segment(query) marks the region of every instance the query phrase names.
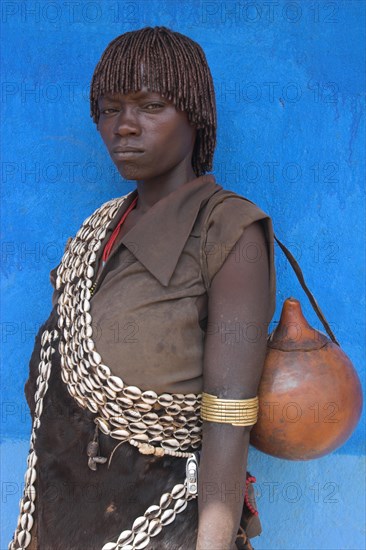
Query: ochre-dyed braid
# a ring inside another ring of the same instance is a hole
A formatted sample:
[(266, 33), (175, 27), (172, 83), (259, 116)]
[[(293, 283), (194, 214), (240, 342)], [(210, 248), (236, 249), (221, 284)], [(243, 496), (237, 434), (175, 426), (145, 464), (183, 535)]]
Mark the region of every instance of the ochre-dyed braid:
[(116, 38), (108, 45), (95, 69), (92, 80), (90, 97), (91, 115), (97, 124), (100, 115), (98, 104), (99, 97), (107, 93), (120, 93), (125, 94), (138, 91), (144, 86), (150, 91), (159, 93), (173, 102), (176, 108), (186, 112), (189, 120), (197, 129), (197, 135), (193, 153), (192, 164), (195, 174), (199, 176), (211, 170), (216, 140), (216, 104), (212, 77), (204, 53), (199, 45), (188, 37), (163, 27), (147, 27), (140, 30), (126, 33)]

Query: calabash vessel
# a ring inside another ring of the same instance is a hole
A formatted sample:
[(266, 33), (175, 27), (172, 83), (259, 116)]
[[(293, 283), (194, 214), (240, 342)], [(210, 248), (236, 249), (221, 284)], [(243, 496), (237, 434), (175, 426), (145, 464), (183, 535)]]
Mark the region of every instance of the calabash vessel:
[(303, 315), (299, 301), (289, 297), (284, 303), (279, 325), (270, 336), (264, 370), (259, 389), (259, 419), (251, 432), (251, 444), (262, 452), (281, 458), (292, 460), (307, 460), (317, 458), (329, 453), (341, 446), (351, 435), (358, 422), (362, 408), (362, 395), (360, 382), (356, 370), (347, 356), (340, 347), (323, 334), (310, 326)]

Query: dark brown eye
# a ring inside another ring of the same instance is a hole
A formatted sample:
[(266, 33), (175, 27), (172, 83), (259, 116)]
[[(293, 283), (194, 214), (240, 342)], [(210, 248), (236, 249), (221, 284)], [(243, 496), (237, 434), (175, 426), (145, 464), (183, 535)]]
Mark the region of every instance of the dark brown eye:
[(118, 109), (112, 108), (105, 108), (100, 110), (101, 114), (106, 115), (112, 114), (118, 111), (116, 110)]
[(144, 108), (148, 110), (155, 110), (164, 107), (164, 103), (152, 102), (147, 104), (146, 104)]

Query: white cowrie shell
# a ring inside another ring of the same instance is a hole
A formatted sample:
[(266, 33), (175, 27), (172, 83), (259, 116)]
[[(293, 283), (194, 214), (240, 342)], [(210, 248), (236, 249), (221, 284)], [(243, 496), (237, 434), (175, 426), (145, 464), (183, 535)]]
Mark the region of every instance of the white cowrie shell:
[(181, 411), (181, 406), (175, 403), (172, 403), (172, 404), (166, 407), (166, 412), (170, 415), (178, 415)]
[(201, 427), (197, 426), (193, 428), (192, 429), (190, 432), (191, 436), (196, 435), (197, 435), (201, 434), (202, 430)]
[(137, 550), (141, 550), (146, 547), (149, 543), (150, 541), (150, 537), (147, 533), (143, 531), (144, 532), (139, 532), (135, 537), (133, 548)]
[(102, 390), (107, 397), (109, 399), (113, 401), (117, 400), (116, 399), (117, 393), (107, 386), (103, 386), (102, 389)]
[(188, 418), (186, 423), (189, 428), (191, 428), (197, 425), (198, 423), (201, 427), (202, 423), (199, 418), (195, 417), (190, 417), (192, 418)]
[(190, 406), (185, 406), (187, 407), (183, 407), (181, 411), (183, 415), (188, 415), (190, 416), (194, 414), (195, 412), (195, 411), (194, 407)]
[(152, 537), (156, 536), (160, 533), (162, 529), (162, 525), (161, 524), (160, 519), (153, 519), (150, 523), (148, 529), (148, 534)]
[(172, 394), (173, 400), (174, 402), (179, 404), (183, 403), (185, 395), (184, 394), (174, 393), (176, 394)]
[(134, 534), (132, 530), (124, 530), (120, 535), (117, 540), (118, 545), (127, 544), (133, 541), (134, 535)]
[(35, 510), (35, 506), (33, 502), (29, 501), (28, 501), (23, 504), (23, 511), (29, 513), (29, 514), (33, 514)]
[(26, 513), (21, 516), (21, 518), (20, 523), (22, 528), (25, 530), (30, 531), (34, 523), (32, 515), (28, 513)]
[(162, 448), (170, 450), (178, 450), (179, 448), (179, 443), (174, 439), (169, 439), (167, 440), (162, 442), (161, 444)]
[(86, 389), (91, 392), (92, 391), (95, 389), (93, 385), (89, 376), (86, 376), (83, 380), (83, 384), (84, 384)]
[(37, 462), (37, 457), (34, 451), (31, 451), (28, 456), (27, 461), (27, 466), (33, 468), (34, 468)]
[(159, 424), (155, 424), (153, 425), (148, 427), (148, 433), (153, 437), (159, 436), (163, 431), (163, 427)]
[(99, 353), (95, 351), (92, 351), (89, 356), (90, 362), (93, 366), (98, 366), (102, 361), (102, 359)]
[(132, 410), (130, 409), (131, 410), (126, 410), (124, 413), (125, 418), (129, 421), (133, 422), (137, 422), (141, 420), (141, 414), (137, 411)]
[(98, 425), (100, 429), (105, 435), (109, 435), (110, 431), (108, 424), (105, 420), (99, 417), (94, 421), (98, 424)]
[(33, 468), (28, 468), (25, 474), (25, 482), (28, 486), (28, 484), (33, 485), (36, 479), (36, 470)]
[(96, 413), (98, 412), (98, 408), (97, 404), (92, 400), (93, 399), (87, 398), (87, 407), (91, 412)]
[(112, 426), (119, 428), (128, 426), (129, 424), (127, 420), (120, 416), (116, 417), (110, 417), (110, 419), (109, 421)]
[(135, 405), (134, 404), (136, 410), (143, 413), (147, 413), (150, 411), (151, 411), (152, 406), (146, 403), (136, 402)]
[(154, 391), (146, 391), (142, 393), (141, 398), (144, 402), (150, 404), (154, 404), (157, 400), (158, 396), (157, 395)]
[(32, 485), (28, 485), (30, 486), (26, 487), (25, 493), (29, 500), (30, 500), (33, 502), (35, 501), (36, 497), (36, 490), (34, 486)]
[(149, 426), (154, 424), (158, 422), (159, 418), (157, 414), (149, 412), (149, 413), (146, 414), (142, 416), (142, 419), (145, 424)]
[(36, 414), (39, 418), (41, 416), (43, 409), (43, 401), (38, 401), (35, 408), (35, 416)]
[(177, 514), (183, 512), (186, 508), (188, 503), (187, 500), (183, 499), (178, 499), (174, 504), (174, 510)]
[(107, 377), (110, 376), (110, 368), (103, 364), (99, 364), (98, 366), (97, 364), (96, 370), (98, 375), (102, 380), (106, 380)]
[[(93, 352), (93, 351), (95, 347), (94, 340), (93, 342), (92, 338), (88, 338), (86, 341), (86, 347), (88, 351)], [(101, 360), (100, 362), (97, 364), (100, 364)], [(95, 353), (97, 353), (96, 351)]]
[(123, 394), (127, 397), (133, 400), (136, 400), (140, 398), (142, 393), (140, 389), (138, 387), (134, 386), (128, 386), (123, 389)]
[(144, 516), (138, 516), (140, 517), (136, 518), (132, 526), (132, 531), (135, 532), (145, 531), (147, 529), (148, 525), (148, 521), (146, 517)]
[(176, 430), (174, 433), (174, 437), (179, 440), (183, 440), (187, 438), (189, 436), (189, 432), (187, 429), (183, 428), (182, 429)]
[(191, 443), (190, 439), (187, 438), (186, 440), (180, 442), (180, 449), (183, 451), (187, 450), (191, 445)]
[(133, 406), (133, 402), (131, 399), (124, 397), (117, 397), (116, 401), (124, 408), (130, 409), (129, 408)]
[(158, 403), (164, 407), (166, 407), (172, 404), (173, 403), (173, 399), (172, 395), (168, 394), (162, 394), (158, 396)]
[(156, 518), (161, 514), (161, 509), (159, 506), (155, 505), (151, 505), (145, 512), (145, 517), (149, 520)]
[(92, 392), (92, 397), (96, 402), (96, 403), (100, 405), (104, 405), (106, 401), (106, 399), (103, 393), (97, 390), (96, 390)]
[(147, 426), (142, 422), (133, 422), (129, 424), (129, 428), (131, 432), (135, 434), (138, 433), (145, 433), (147, 429)]
[(169, 493), (165, 493), (161, 496), (159, 504), (161, 509), (163, 510), (167, 508), (169, 508), (168, 507), (172, 501), (172, 495)]
[(28, 546), (29, 546), (31, 539), (31, 534), (24, 530), (21, 530), (18, 535), (17, 538), (19, 544), (22, 549), (27, 547)]
[(182, 428), (186, 425), (187, 421), (187, 418), (185, 416), (181, 415), (174, 417), (174, 425), (182, 426)]
[(164, 415), (160, 417), (160, 421), (163, 426), (168, 426), (168, 427), (172, 426), (174, 420), (172, 416), (168, 415)]
[(126, 430), (122, 429), (111, 430), (110, 435), (113, 437), (120, 440), (125, 440), (129, 438), (130, 436), (130, 432)]
[(114, 391), (116, 392), (120, 392), (124, 387), (124, 385), (123, 380), (116, 376), (109, 376), (108, 380), (107, 378), (107, 383), (110, 388)]
[(115, 416), (122, 415), (123, 411), (121, 407), (116, 403), (112, 402), (108, 402), (105, 406), (105, 408), (110, 415), (114, 415)]
[(171, 493), (173, 498), (175, 500), (183, 498), (186, 493), (186, 488), (184, 484), (178, 484), (174, 486)]
[(173, 522), (176, 516), (176, 514), (174, 510), (170, 509), (163, 511), (161, 518), (161, 524), (164, 526), (169, 524)]

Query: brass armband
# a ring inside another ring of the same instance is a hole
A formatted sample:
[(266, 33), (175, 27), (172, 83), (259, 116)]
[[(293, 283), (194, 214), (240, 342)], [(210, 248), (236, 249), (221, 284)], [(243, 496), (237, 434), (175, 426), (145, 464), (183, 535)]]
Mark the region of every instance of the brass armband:
[(253, 398), (240, 400), (226, 399), (221, 399), (213, 395), (202, 392), (201, 413), (201, 419), (206, 421), (231, 424), (234, 426), (251, 426), (257, 423), (259, 406), (257, 396)]

